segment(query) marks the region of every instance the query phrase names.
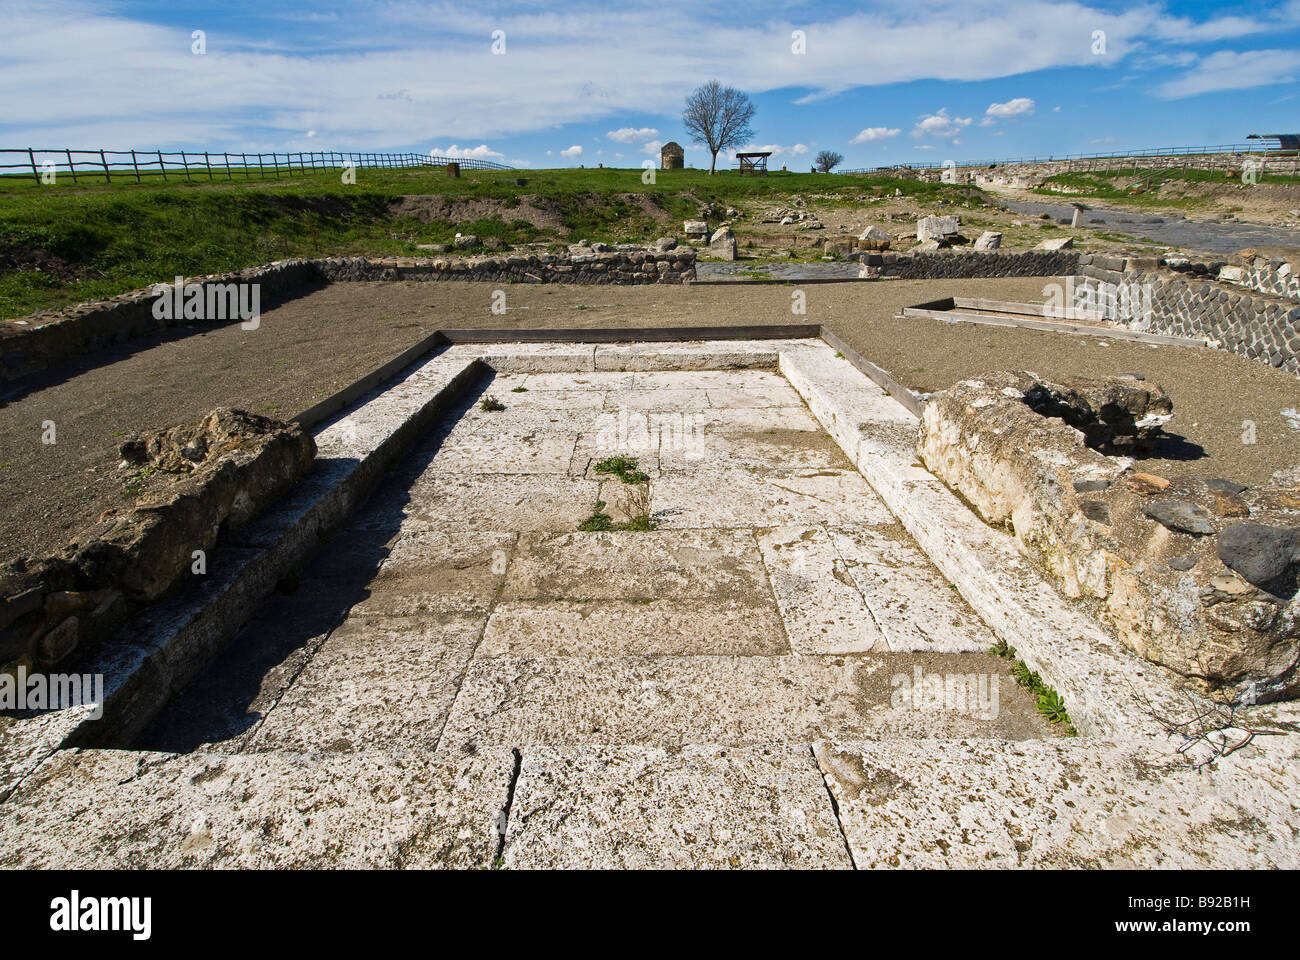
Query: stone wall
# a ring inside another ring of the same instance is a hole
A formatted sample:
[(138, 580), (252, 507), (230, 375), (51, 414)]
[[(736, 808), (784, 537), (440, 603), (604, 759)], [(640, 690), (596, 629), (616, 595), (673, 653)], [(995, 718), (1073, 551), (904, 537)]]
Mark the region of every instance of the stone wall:
[(80, 532), (61, 554), (43, 559), (20, 559), (0, 568), (0, 674), (25, 666), (43, 671), (110, 635), (130, 614), (159, 599), (191, 575), (206, 575), (206, 568), (195, 570), (196, 561), (205, 564), (219, 537), (244, 526), (311, 470), (316, 451), (314, 440), (300, 426), (221, 407), (200, 420), (131, 439), (121, 445), (121, 454), (149, 484), (130, 511), (110, 514)]
[(1223, 479), (1166, 478), (1132, 471), (1134, 455), (1146, 449), (1172, 415), (1172, 405), (1162, 391), (1133, 378), (1046, 382), (1029, 373), (995, 373), (957, 384), (931, 398), (923, 414), (917, 452), (927, 468), (966, 500), (988, 524), (1009, 527), (1027, 554), (1055, 581), (1064, 595), (1097, 604), (1099, 614), (1134, 653), (1175, 672), (1195, 686), (1251, 702), (1300, 696), (1300, 534), (1295, 511), (1300, 502), (1300, 470), (1277, 474), (1269, 485), (1254, 489)]
[(468, 280), (489, 282), (619, 284), (679, 283), (695, 277), (696, 251), (690, 247), (659, 252), (648, 250), (620, 250), (567, 255), (507, 253), (472, 257), (394, 258), (332, 258), (315, 261), (322, 277), (328, 281), (387, 280), (435, 281), (444, 280)]
[[(695, 278), (696, 251), (690, 247), (669, 250), (631, 249), (561, 255), (531, 253), (419, 258), (377, 258), (345, 257), (281, 261), (228, 274), (186, 279), (185, 283), (201, 285), (204, 290), (231, 283), (260, 285), (260, 308), (265, 311), (313, 286), (328, 282), (375, 280), (467, 280), (491, 282), (617, 284), (678, 283)], [(125, 293), (111, 299), (89, 302), (0, 322), (0, 382), (10, 381), (47, 368), (73, 356), (82, 355), (156, 331), (191, 323), (221, 323), (238, 321), (155, 316), (156, 296), (152, 287)]]
[[(155, 315), (156, 296), (152, 287), (128, 292), (106, 300), (87, 302), (59, 309), (39, 311), (26, 317), (0, 322), (0, 382), (12, 380), (49, 367), (69, 357), (91, 353), (115, 343), (124, 342), (149, 333), (194, 322), (181, 316), (160, 318)], [(312, 261), (290, 259), (225, 275), (189, 278), (187, 282), (207, 287), (234, 283), (259, 284), (260, 309), (265, 310), (302, 293), (304, 289), (321, 282), (320, 272)]]
[[(1162, 334), (1205, 339), (1214, 346), (1293, 373), (1300, 372), (1300, 305), (1296, 300), (1255, 291), (1254, 286), (1281, 285), (1289, 275), (1268, 261), (1241, 273), (1242, 283), (1219, 281), (1225, 265), (1220, 262), (1198, 264), (1183, 258), (1124, 258), (1100, 254), (1079, 255), (1079, 274), (1067, 279), (1073, 290), (1073, 302), (1096, 306), (1105, 318), (1133, 329)], [(1120, 307), (1113, 293), (1117, 290), (1133, 294), (1144, 306), (1138, 312)]]
[(864, 255), (861, 260), (868, 269), (877, 269), (880, 276), (909, 279), (970, 278), (1028, 276), (1061, 276), (1077, 272), (1080, 254), (1074, 250), (1009, 252), (993, 251), (942, 250), (929, 252), (891, 252)]

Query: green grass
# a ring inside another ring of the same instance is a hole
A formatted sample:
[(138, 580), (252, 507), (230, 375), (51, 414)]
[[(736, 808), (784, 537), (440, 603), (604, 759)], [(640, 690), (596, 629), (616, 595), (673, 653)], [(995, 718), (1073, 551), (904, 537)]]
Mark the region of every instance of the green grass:
[[(73, 184), (67, 175), (51, 186), (11, 176), (0, 177), (0, 262), (13, 265), (0, 273), (0, 316), (11, 317), (112, 295), (185, 276), (227, 272), (284, 258), (336, 255), (416, 255), (416, 244), (447, 242), (459, 231), (514, 244), (537, 241), (641, 242), (678, 231), (682, 220), (696, 218), (701, 205), (742, 206), (769, 200), (776, 204), (793, 194), (814, 194), (828, 202), (856, 203), (877, 194), (892, 195), (895, 188), (920, 201), (962, 197), (964, 191), (950, 186), (888, 177), (870, 178), (774, 172), (766, 177), (742, 177), (728, 170), (710, 178), (704, 170), (659, 171), (655, 185), (641, 183), (642, 170), (465, 171), (460, 179), (450, 179), (441, 168), (360, 169), (355, 186), (342, 184), (337, 171), (315, 171), (274, 179), (127, 182)], [(396, 217), (390, 208), (405, 195), (436, 195), (500, 201), (500, 214), (463, 222)], [(510, 214), (526, 197), (558, 225), (544, 229)], [(38, 262), (54, 265), (47, 271), (34, 268)]]
[(594, 513), (577, 528), (581, 532), (630, 531), (639, 532), (651, 531), (657, 528), (657, 521), (648, 513), (643, 513), (626, 521), (618, 522), (613, 521), (612, 517), (604, 512), (606, 505), (605, 501), (597, 501)]
[(481, 401), (479, 405), (480, 409), (485, 412), (497, 412), (505, 410), (506, 406), (499, 399), (493, 395), (486, 395)]
[(647, 474), (638, 469), (638, 459), (618, 455), (601, 460), (594, 464), (594, 471), (599, 474), (612, 475), (616, 477), (625, 484), (639, 484), (647, 482), (649, 478)]

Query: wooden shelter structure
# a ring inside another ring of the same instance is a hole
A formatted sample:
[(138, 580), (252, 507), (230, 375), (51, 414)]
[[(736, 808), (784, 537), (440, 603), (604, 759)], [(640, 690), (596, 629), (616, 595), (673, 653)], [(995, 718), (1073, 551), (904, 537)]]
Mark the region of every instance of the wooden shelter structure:
[(772, 152), (757, 152), (737, 153), (736, 155), (739, 165), (739, 174), (746, 175), (766, 176), (767, 172), (767, 162)]

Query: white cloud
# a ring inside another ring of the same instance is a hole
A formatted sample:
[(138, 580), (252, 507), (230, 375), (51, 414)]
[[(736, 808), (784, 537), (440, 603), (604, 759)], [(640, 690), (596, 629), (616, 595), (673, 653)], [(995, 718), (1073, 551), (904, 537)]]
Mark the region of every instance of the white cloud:
[(1242, 52), (1223, 50), (1211, 54), (1200, 61), (1195, 68), (1177, 79), (1163, 84), (1156, 88), (1156, 93), (1163, 98), (1174, 99), (1208, 92), (1249, 88), (1295, 81), (1300, 74), (1300, 50), (1261, 50)]
[(923, 116), (918, 122), (911, 133), (912, 137), (931, 136), (941, 138), (952, 138), (958, 135), (960, 131), (971, 124), (972, 118), (950, 117), (946, 107), (940, 109), (937, 113)]
[(897, 136), (901, 133), (901, 129), (897, 128), (882, 127), (866, 127), (849, 142), (853, 144), (869, 143)]
[(659, 154), (662, 148), (663, 144), (660, 140), (653, 140), (644, 144), (642, 149), (644, 153), (655, 155)]
[(775, 157), (786, 156), (799, 156), (807, 154), (810, 149), (806, 144), (797, 143), (791, 146), (787, 146), (779, 144), (769, 144), (759, 145), (753, 144), (747, 145), (737, 150), (727, 150), (728, 156), (734, 158), (737, 152), (769, 152)]
[(1036, 105), (1034, 100), (1026, 97), (1018, 97), (1002, 103), (994, 102), (986, 109), (986, 116), (996, 118), (1004, 118), (1018, 116), (1033, 113)]
[[(210, 29), (206, 56), (191, 55), (190, 25), (167, 26), (111, 11), (148, 11), (149, 5), (110, 5), (98, 0), (5, 0), (0, 92), (8, 141), (168, 148), (180, 142), (234, 150), (280, 149), (304, 140), (303, 131), (327, 127), (331, 148), (383, 150), (409, 145), (413, 128), (461, 142), (485, 141), (575, 123), (610, 124), (630, 115), (676, 115), (688, 91), (723, 66), (721, 80), (754, 94), (797, 87), (811, 98), (861, 87), (924, 80), (968, 82), (1016, 76), (1044, 69), (1097, 65), (1087, 40), (1096, 28), (1107, 31), (1108, 62), (1123, 61), (1138, 50), (1267, 32), (1295, 19), (1297, 8), (1196, 22), (1149, 2), (1115, 8), (1098, 0), (1022, 0), (1009, 15), (1004, 0), (923, 0), (921, 4), (877, 6), (841, 14), (808, 7), (809, 23), (798, 25), (817, 38), (816, 57), (791, 57), (788, 44), (771, 42), (781, 14), (777, 5), (760, 5), (751, 18), (711, 5), (617, 5), (575, 0), (553, 12), (531, 5), (390, 0), (325, 20), (310, 30), (267, 31), (232, 20), (219, 37)], [(1168, 97), (1277, 82), (1295, 74), (1284, 50), (1207, 56), (1211, 78), (1198, 78), (1201, 68), (1158, 91)], [(486, 39), (495, 28), (528, 39), (485, 67)], [(113, 96), (85, 97), (106, 78), (113, 77)], [(1237, 57), (1238, 76), (1214, 57)], [(634, 145), (656, 138), (631, 127)], [(473, 83), (447, 84), (447, 76), (472, 76)], [(392, 95), (395, 75), (403, 84), (400, 98)], [(950, 118), (948, 135), (962, 126)]]
[(499, 161), (504, 159), (504, 154), (491, 150), (485, 143), (475, 147), (463, 147), (453, 144), (445, 148), (432, 147), (429, 152), (432, 155), (460, 159), (479, 159)]
[(633, 144), (639, 141), (644, 141), (658, 136), (659, 132), (657, 128), (637, 128), (626, 127), (607, 132), (606, 136), (611, 140), (626, 144)]
[(560, 151), (560, 156), (570, 159), (573, 159), (582, 156), (583, 152), (583, 147), (580, 145), (574, 145), (566, 149)]

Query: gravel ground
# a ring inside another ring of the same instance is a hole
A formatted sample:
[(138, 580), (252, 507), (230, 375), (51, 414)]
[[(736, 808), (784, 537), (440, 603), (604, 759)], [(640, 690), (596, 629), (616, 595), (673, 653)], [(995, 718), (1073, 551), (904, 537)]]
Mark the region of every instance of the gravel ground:
[[(792, 286), (507, 286), (505, 316), (492, 314), (492, 283), (352, 283), (323, 288), (264, 314), (257, 332), (231, 326), (132, 342), (32, 379), (0, 405), (0, 561), (54, 552), (105, 510), (129, 505), (115, 448), (127, 434), (196, 418), (219, 404), (287, 418), (379, 365), (437, 327), (594, 326), (815, 322), (825, 324), (916, 391), (934, 391), (960, 379), (999, 369), (1029, 369), (1045, 375), (1140, 373), (1170, 391), (1178, 417), (1170, 427), (1177, 436), (1144, 468), (1167, 475), (1221, 476), (1258, 485), (1275, 470), (1300, 463), (1300, 432), (1281, 412), (1300, 408), (1300, 385), (1293, 376), (1214, 350), (1148, 346), (994, 327), (894, 318), (901, 307), (952, 295), (1023, 301), (1041, 299), (1045, 278), (809, 284), (806, 316), (791, 315)], [(42, 424), (49, 419), (56, 423), (56, 444), (41, 443)], [(1255, 444), (1242, 443), (1244, 421), (1255, 423)]]

